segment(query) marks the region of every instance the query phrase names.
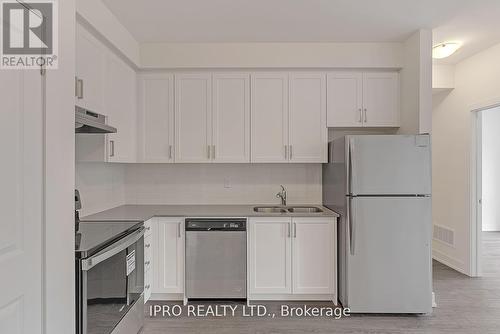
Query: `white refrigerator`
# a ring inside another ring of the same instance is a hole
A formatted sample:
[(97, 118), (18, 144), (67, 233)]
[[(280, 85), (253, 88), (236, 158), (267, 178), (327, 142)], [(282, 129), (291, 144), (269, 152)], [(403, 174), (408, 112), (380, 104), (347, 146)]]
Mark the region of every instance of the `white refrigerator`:
[(426, 135), (359, 135), (342, 137), (329, 143), (329, 162), (323, 165), (323, 204), (341, 215), (339, 229), (339, 298), (343, 306), (350, 308), (353, 313), (432, 313), (431, 206), (431, 164), (430, 137)]

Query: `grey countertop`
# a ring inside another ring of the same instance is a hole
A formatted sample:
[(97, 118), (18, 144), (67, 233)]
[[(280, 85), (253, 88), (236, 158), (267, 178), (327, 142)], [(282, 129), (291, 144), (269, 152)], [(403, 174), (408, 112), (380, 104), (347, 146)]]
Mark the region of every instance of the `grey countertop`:
[[(94, 214), (82, 217), (81, 221), (145, 221), (155, 216), (174, 217), (284, 217), (339, 217), (339, 215), (323, 206), (319, 205), (294, 205), (292, 206), (313, 206), (321, 208), (324, 211), (320, 213), (260, 213), (254, 212), (253, 208), (260, 205), (124, 205), (120, 206)], [(261, 205), (265, 207), (270, 205)]]

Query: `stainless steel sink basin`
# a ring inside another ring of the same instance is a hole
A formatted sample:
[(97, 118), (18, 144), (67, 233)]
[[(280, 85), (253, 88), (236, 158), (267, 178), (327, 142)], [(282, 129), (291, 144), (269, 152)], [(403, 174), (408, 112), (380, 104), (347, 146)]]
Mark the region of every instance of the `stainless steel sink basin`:
[(295, 206), (293, 207), (287, 207), (287, 210), (291, 213), (320, 213), (324, 212), (323, 210), (317, 207), (301, 206)]
[(254, 207), (254, 211), (260, 213), (286, 213), (287, 211), (286, 209), (281, 207), (275, 206), (262, 206), (260, 207)]

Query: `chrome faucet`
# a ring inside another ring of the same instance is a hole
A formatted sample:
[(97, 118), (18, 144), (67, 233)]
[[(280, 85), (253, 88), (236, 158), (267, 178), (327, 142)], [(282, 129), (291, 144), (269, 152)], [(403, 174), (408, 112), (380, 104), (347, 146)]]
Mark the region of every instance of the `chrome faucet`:
[(281, 204), (282, 206), (286, 206), (287, 204), (287, 193), (285, 187), (283, 185), (279, 185), (281, 186), (281, 190), (280, 192), (276, 194), (276, 197), (281, 199)]

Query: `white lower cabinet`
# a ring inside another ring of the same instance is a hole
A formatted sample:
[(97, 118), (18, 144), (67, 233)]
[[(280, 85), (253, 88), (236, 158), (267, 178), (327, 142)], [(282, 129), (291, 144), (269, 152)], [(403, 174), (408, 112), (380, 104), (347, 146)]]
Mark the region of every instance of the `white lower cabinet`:
[(334, 275), (335, 253), (334, 240), (335, 235), (334, 231), (335, 225), (331, 219), (297, 218), (292, 218), (293, 243), (292, 252), (293, 292), (303, 294), (331, 294), (334, 290)]
[(265, 297), (265, 295), (284, 296), (288, 295), (291, 299), (309, 298), (314, 295), (336, 299), (336, 264), (337, 259), (335, 243), (336, 237), (336, 218), (332, 217), (312, 218), (291, 218), (287, 217), (279, 218), (259, 218), (249, 219), (249, 266), (249, 299), (253, 296)]
[(249, 263), (248, 267), (249, 273), (249, 293), (282, 293), (286, 294), (291, 293), (292, 284), (291, 279), (291, 250), (290, 227), (290, 218), (254, 218), (250, 219), (249, 228), (249, 245), (248, 249), (249, 255)]
[(180, 294), (184, 292), (184, 218), (172, 217), (156, 217), (156, 227), (154, 230), (153, 257), (154, 261), (153, 272), (153, 285), (152, 294)]

